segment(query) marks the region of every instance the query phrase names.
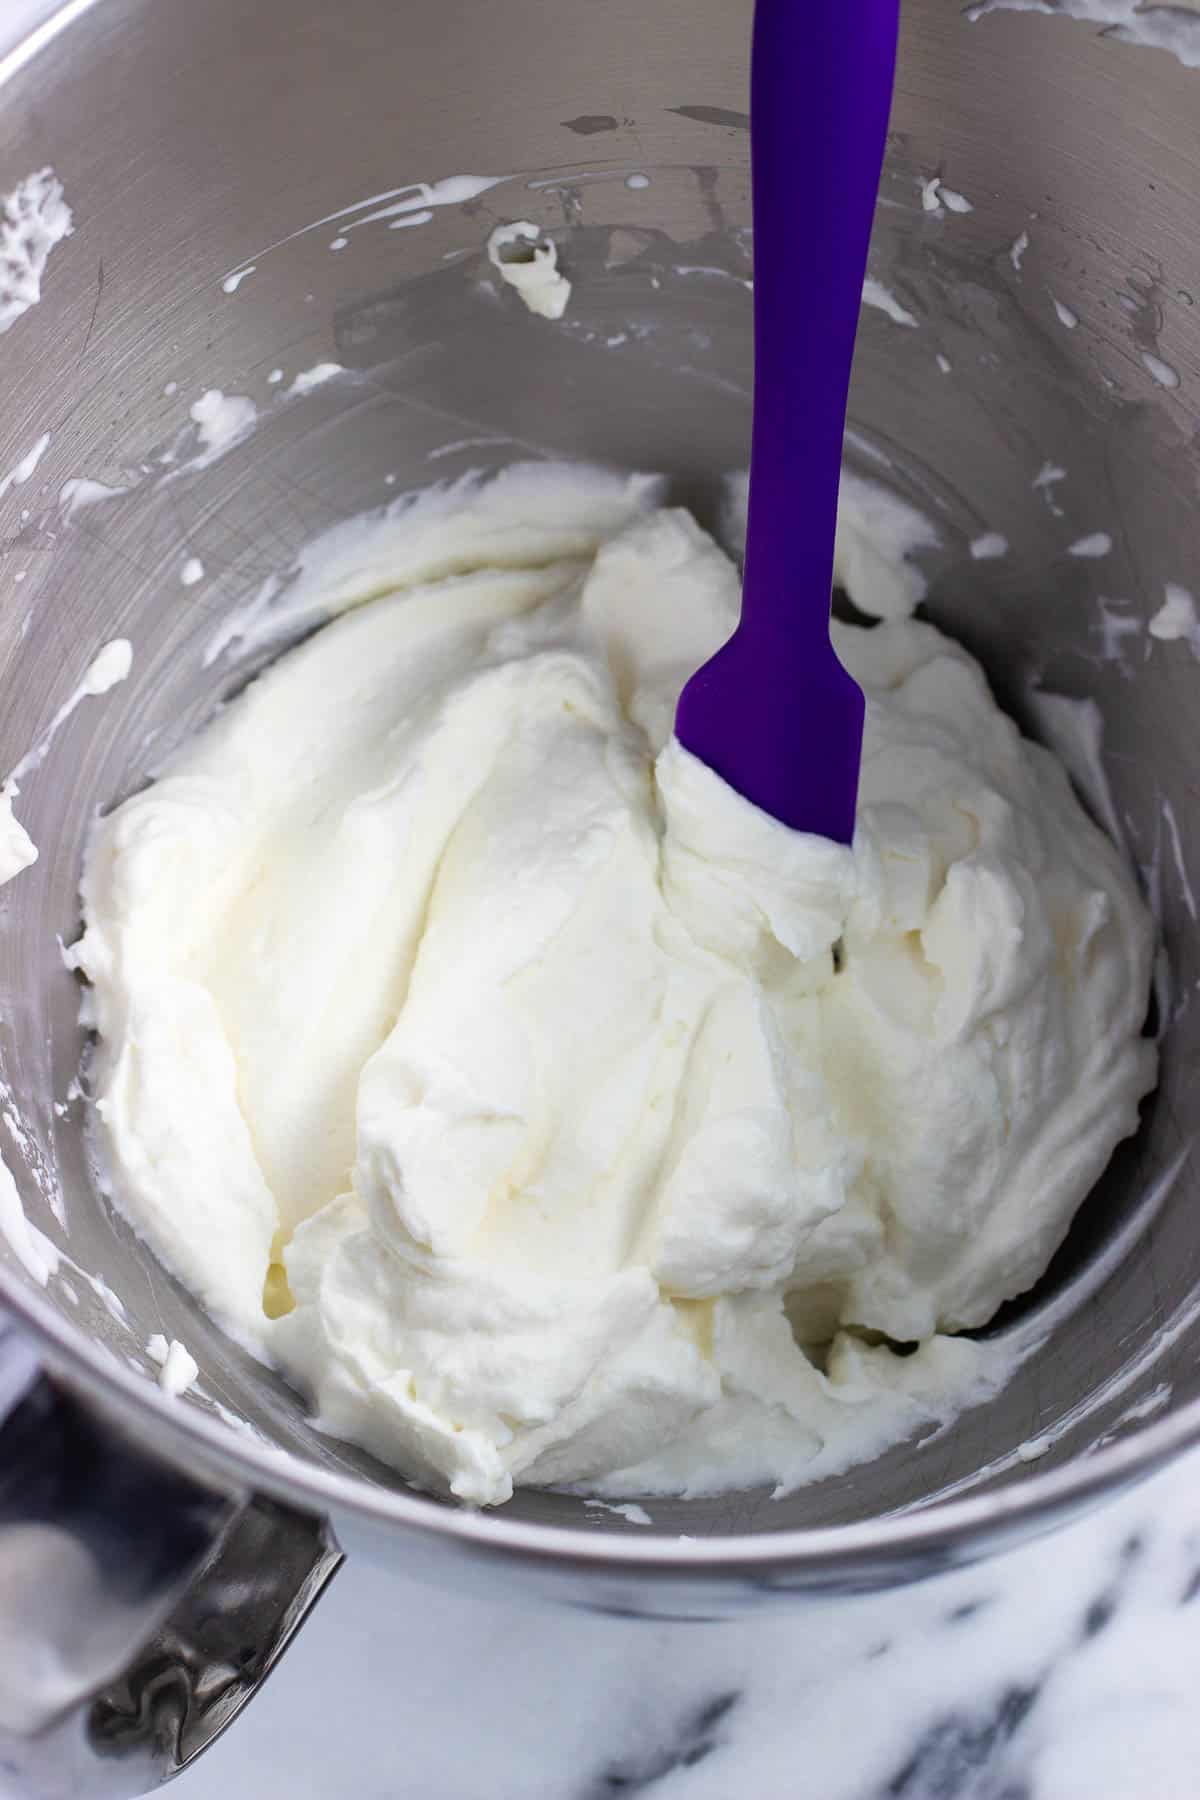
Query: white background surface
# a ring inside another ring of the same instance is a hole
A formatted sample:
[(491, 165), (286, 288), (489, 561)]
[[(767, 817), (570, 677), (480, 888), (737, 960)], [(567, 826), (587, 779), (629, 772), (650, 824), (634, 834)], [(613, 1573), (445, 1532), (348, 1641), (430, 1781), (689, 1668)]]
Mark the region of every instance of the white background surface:
[(1067, 1529), (998, 1561), (890, 1595), (758, 1613), (736, 1623), (665, 1625), (525, 1608), (516, 1576), (510, 1604), (433, 1591), (399, 1571), (348, 1562), (271, 1681), (228, 1735), (170, 1790), (180, 1800), (352, 1800), (590, 1800), (645, 1793), (653, 1800), (1199, 1800), (1200, 1712), (1195, 1703), (1200, 1639), (1200, 1453)]

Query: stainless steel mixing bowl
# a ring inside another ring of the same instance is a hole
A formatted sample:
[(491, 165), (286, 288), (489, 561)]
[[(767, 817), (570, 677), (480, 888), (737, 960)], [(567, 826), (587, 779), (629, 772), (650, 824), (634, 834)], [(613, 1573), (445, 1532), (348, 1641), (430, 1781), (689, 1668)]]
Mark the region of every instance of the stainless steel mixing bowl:
[[(1200, 271), (1193, 196), (1200, 190), (1200, 18), (1179, 5), (1144, 15), (1182, 54), (1138, 47), (1068, 18), (907, 0), (894, 121), (871, 266), (894, 304), (864, 311), (848, 453), (936, 521), (928, 610), (981, 656), (1009, 707), (1044, 729), (1036, 689), (1094, 699), (1101, 712), (1113, 823), (1146, 873), (1170, 966), (1160, 990), (1163, 1084), (1034, 1299), (996, 1327), (1040, 1344), (997, 1399), (933, 1440), (796, 1494), (654, 1504), (650, 1532), (556, 1494), (530, 1493), (483, 1517), (411, 1492), (395, 1473), (314, 1430), (298, 1397), (219, 1334), (95, 1194), (82, 1137), (78, 992), (56, 945), (77, 932), (77, 877), (86, 824), (245, 678), (252, 661), (203, 655), (227, 610), (288, 568), (313, 533), (409, 488), (521, 455), (583, 457), (668, 472), (677, 496), (712, 521), (723, 474), (746, 459), (751, 361), (746, 106), (749, 0), (572, 0), (549, 10), (534, 0), (76, 0), (0, 65), (0, 188), (51, 163), (74, 211), (75, 233), (50, 254), (41, 301), (0, 338), (0, 471), (51, 436), (29, 481), (0, 489), (0, 769), (38, 742), (102, 642), (126, 634), (136, 647), (130, 679), (65, 722), (19, 800), (42, 857), (0, 894), (0, 1141), (28, 1215), (70, 1258), (43, 1289), (0, 1238), (0, 1290), (44, 1361), (38, 1384), (7, 1362), (15, 1406), (0, 1444), (0, 1612), (56, 1645), (55, 1665), (5, 1653), (0, 1695), (5, 1755), (50, 1792), (129, 1791), (180, 1764), (235, 1712), (337, 1562), (334, 1539), (437, 1580), (496, 1580), (586, 1606), (680, 1615), (913, 1579), (1039, 1527), (1141, 1473), (1200, 1434), (1200, 1241), (1188, 1098), (1197, 1052), (1195, 659), (1187, 642), (1157, 643), (1144, 629), (1171, 581), (1200, 588), (1195, 517)], [(560, 324), (535, 318), (493, 280), (483, 249), (492, 224), (525, 216), (552, 231), (576, 290)], [(187, 409), (208, 388), (254, 399), (257, 430), (205, 468), (164, 478), (199, 447)], [(185, 1339), (203, 1370), (200, 1395), (173, 1403), (157, 1390), (145, 1346), (151, 1332)], [(920, 182), (938, 173), (972, 211), (925, 210)], [(60, 491), (79, 477), (123, 490), (71, 513)], [(303, 395), (287, 389), (321, 360), (351, 372)], [(975, 561), (969, 547), (984, 531), (1004, 534), (1008, 556)], [(1115, 541), (1102, 561), (1068, 553), (1097, 530)], [(506, 178), (463, 202), (449, 176)], [(803, 233), (807, 171), (795, 170), (796, 231)]]

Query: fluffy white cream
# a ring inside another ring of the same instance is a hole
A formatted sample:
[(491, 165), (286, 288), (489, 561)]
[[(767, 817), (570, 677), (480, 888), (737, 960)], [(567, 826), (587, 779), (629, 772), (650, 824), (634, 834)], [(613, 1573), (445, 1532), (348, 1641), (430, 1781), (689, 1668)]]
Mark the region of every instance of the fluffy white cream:
[(539, 227), (527, 221), (520, 221), (512, 224), (497, 226), (488, 238), (487, 251), (489, 259), (505, 283), (515, 288), (530, 311), (549, 319), (561, 319), (571, 294), (571, 282), (558, 270), (558, 250), (553, 240), (546, 238)]
[(0, 887), (35, 862), (38, 856), (37, 847), (14, 813), (13, 804), (18, 792), (11, 783), (0, 784)]
[[(685, 512), (658, 509), (645, 481), (515, 474), (364, 527), (361, 555), (340, 538), (331, 603), (352, 609), (275, 663), (140, 792), (97, 825), (87, 858), (79, 965), (93, 982), (97, 1107), (116, 1196), (133, 1223), (222, 1321), (265, 1346), (315, 1398), (323, 1425), (468, 1500), (494, 1504), (520, 1483), (576, 1483), (608, 1492), (685, 1491), (829, 1474), (979, 1397), (998, 1376), (974, 1345), (943, 1334), (980, 1324), (1037, 1278), (1154, 1079), (1154, 1049), (1139, 1035), (1149, 987), (1152, 926), (1116, 851), (1082, 813), (1059, 766), (1000, 714), (973, 660), (930, 626), (904, 619), (836, 632), (839, 652), (869, 697), (858, 831), (853, 852), (785, 829), (737, 797), (670, 737), (680, 683), (729, 633), (739, 604), (736, 568)], [(907, 573), (897, 552), (889, 562), (888, 611)], [(882, 574), (864, 537), (854, 566)], [(866, 1333), (922, 1347), (900, 1357)]]

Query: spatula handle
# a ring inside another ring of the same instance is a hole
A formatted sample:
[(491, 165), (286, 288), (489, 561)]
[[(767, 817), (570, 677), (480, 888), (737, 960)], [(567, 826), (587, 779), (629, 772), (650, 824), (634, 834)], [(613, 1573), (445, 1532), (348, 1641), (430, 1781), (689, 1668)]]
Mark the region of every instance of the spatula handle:
[[(900, 0), (756, 0), (751, 79), (756, 361), (752, 469), (743, 628), (818, 643), (828, 628), (819, 600), (830, 595), (842, 438), (861, 293), (886, 138), (896, 54)], [(797, 619), (796, 606), (818, 616)]]

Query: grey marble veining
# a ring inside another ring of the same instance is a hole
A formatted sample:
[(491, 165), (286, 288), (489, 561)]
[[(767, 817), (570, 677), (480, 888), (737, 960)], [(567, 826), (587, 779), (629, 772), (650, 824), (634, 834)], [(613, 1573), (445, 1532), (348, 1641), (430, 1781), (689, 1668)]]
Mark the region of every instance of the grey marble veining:
[(527, 1609), (515, 1584), (510, 1605), (441, 1592), (352, 1558), (278, 1673), (235, 1730), (172, 1789), (182, 1800), (295, 1800), (596, 1800), (645, 1794), (655, 1800), (1085, 1800), (1196, 1800), (1200, 1793), (1200, 1716), (1192, 1698), (1200, 1646), (1200, 1456), (1194, 1456), (1071, 1527), (1003, 1559), (908, 1590), (717, 1624), (666, 1625)]

